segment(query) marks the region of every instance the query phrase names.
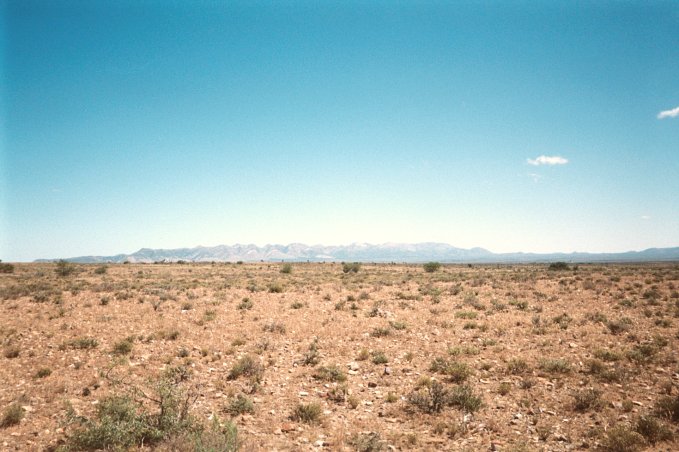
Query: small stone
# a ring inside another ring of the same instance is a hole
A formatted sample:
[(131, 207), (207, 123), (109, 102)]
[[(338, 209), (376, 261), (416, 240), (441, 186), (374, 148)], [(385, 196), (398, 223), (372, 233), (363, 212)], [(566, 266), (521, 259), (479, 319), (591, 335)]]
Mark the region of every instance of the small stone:
[(389, 368), (388, 366), (384, 368), (384, 374), (387, 375), (391, 375), (392, 371), (390, 367)]
[(369, 382), (368, 385), (369, 388), (373, 388), (377, 387), (377, 384), (374, 382)]

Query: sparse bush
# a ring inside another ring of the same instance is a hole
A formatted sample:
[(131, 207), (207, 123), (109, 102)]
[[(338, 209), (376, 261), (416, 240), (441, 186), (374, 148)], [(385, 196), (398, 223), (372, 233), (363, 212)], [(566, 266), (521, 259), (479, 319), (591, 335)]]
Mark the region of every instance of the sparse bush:
[(249, 355), (244, 355), (233, 365), (227, 377), (230, 380), (234, 380), (241, 376), (247, 376), (259, 381), (263, 372), (263, 368), (257, 359)]
[(656, 415), (667, 419), (673, 422), (679, 422), (679, 396), (672, 397), (670, 396), (666, 396), (661, 398), (656, 402), (654, 410)]
[(246, 297), (245, 296), (237, 306), (238, 310), (249, 310), (253, 308), (254, 304), (250, 298)]
[(445, 407), (450, 405), (450, 395), (448, 390), (440, 383), (436, 381), (432, 381), (430, 385), (416, 390), (409, 394), (407, 398), (407, 402), (423, 412), (428, 413), (438, 413)]
[(24, 416), (24, 410), (19, 404), (15, 402), (6, 407), (0, 419), (0, 428), (4, 428), (19, 424), (21, 420)]
[(392, 329), (399, 331), (407, 329), (407, 325), (405, 322), (395, 321), (390, 321), (389, 323)]
[(655, 417), (647, 415), (642, 415), (637, 420), (634, 427), (635, 431), (643, 436), (651, 445), (661, 441), (669, 441), (673, 439), (673, 434), (671, 430), (663, 424)]
[(590, 388), (590, 389), (581, 390), (573, 394), (574, 400), (574, 410), (582, 412), (592, 409), (601, 407), (602, 404), (600, 399), (602, 394), (600, 390)]
[(10, 359), (18, 357), (20, 353), (21, 348), (17, 345), (11, 345), (7, 347), (6, 347), (3, 352), (4, 357)]
[(284, 324), (278, 321), (271, 321), (263, 326), (263, 331), (266, 332), (285, 334), (286, 332), (286, 328)]
[(448, 376), (452, 382), (461, 383), (468, 379), (468, 377), (472, 375), (471, 369), (465, 364), (454, 360), (450, 360), (442, 357), (438, 357), (430, 364), (430, 370)]
[(383, 351), (374, 351), (372, 354), (372, 362), (377, 365), (384, 364), (388, 363), (389, 361), (386, 355)]
[(635, 431), (630, 430), (630, 428), (621, 424), (614, 427), (608, 431), (601, 445), (602, 450), (609, 452), (636, 452), (641, 450), (645, 443), (644, 437)]
[(105, 265), (101, 265), (103, 266), (97, 266), (99, 267), (95, 268), (94, 273), (100, 275), (107, 273), (108, 267)]
[(67, 260), (60, 259), (56, 264), (55, 272), (58, 276), (63, 277), (69, 276), (75, 272), (75, 267), (72, 263), (65, 261)]
[(52, 372), (50, 368), (40, 368), (36, 373), (36, 378), (44, 378), (50, 375), (51, 375)]
[(284, 290), (283, 285), (277, 282), (273, 282), (268, 285), (268, 291), (271, 293), (282, 293)]
[(482, 398), (479, 396), (475, 395), (471, 387), (467, 385), (460, 385), (453, 389), (450, 394), (450, 404), (463, 410), (470, 413), (476, 412), (483, 405)]
[(529, 365), (524, 359), (520, 358), (512, 358), (507, 365), (508, 372), (513, 375), (519, 375), (525, 373), (529, 370)]
[(355, 263), (343, 263), (342, 266), (342, 272), (346, 274), (351, 272), (356, 273), (360, 270), (361, 264), (357, 262), (353, 262)]
[(310, 345), (308, 351), (304, 356), (302, 360), (302, 364), (308, 366), (315, 366), (320, 360), (320, 355), (318, 349), (318, 338), (314, 338), (314, 339)]
[(286, 263), (282, 265), (280, 269), (280, 273), (285, 274), (291, 274), (292, 272), (292, 266), (290, 263)]
[(554, 262), (549, 264), (548, 269), (548, 270), (553, 271), (565, 271), (570, 270), (570, 269), (569, 265), (565, 262)]
[(608, 362), (613, 362), (621, 360), (623, 356), (619, 353), (610, 350), (604, 349), (597, 349), (594, 353), (595, 357)]
[(510, 382), (501, 382), (499, 386), (498, 387), (498, 393), (501, 395), (506, 395), (511, 391), (512, 385)]
[(203, 321), (207, 322), (211, 322), (217, 318), (217, 313), (218, 312), (213, 309), (209, 309), (204, 312), (203, 313)]
[(433, 273), (437, 271), (441, 268), (441, 264), (438, 262), (428, 262), (423, 265), (424, 271), (428, 273)]
[(367, 433), (360, 433), (354, 436), (349, 440), (349, 444), (353, 446), (357, 452), (381, 452), (384, 448), (384, 442), (381, 438), (380, 434), (376, 432), (369, 432)]
[(297, 422), (301, 422), (309, 424), (315, 424), (319, 422), (322, 411), (321, 405), (317, 402), (311, 402), (313, 403), (305, 404), (301, 403), (296, 406), (290, 416), (290, 419)]
[(336, 365), (331, 365), (318, 368), (312, 375), (316, 379), (324, 381), (337, 382), (344, 382), (347, 378), (345, 373)]
[(540, 361), (540, 369), (546, 372), (560, 374), (564, 374), (570, 372), (570, 364), (563, 359), (544, 359)]
[(391, 334), (391, 330), (389, 328), (383, 327), (377, 327), (371, 332), (371, 336), (376, 337), (383, 337), (388, 336)]
[(618, 320), (609, 320), (606, 325), (611, 333), (615, 335), (620, 334), (626, 332), (630, 329), (631, 322), (632, 323), (630, 319), (626, 317)]
[(133, 348), (133, 342), (129, 337), (125, 339), (120, 341), (115, 344), (113, 348), (112, 353), (116, 355), (125, 355), (130, 354)]
[(658, 352), (658, 347), (654, 344), (646, 343), (636, 345), (630, 350), (626, 353), (626, 357), (631, 361), (639, 365), (644, 364), (650, 363)]
[(342, 384), (340, 385), (336, 385), (331, 388), (328, 392), (328, 399), (332, 401), (337, 403), (341, 403), (345, 401), (349, 392), (346, 384)]
[(66, 345), (74, 349), (89, 349), (96, 348), (99, 344), (97, 340), (93, 338), (85, 337), (74, 339), (66, 343)]
[(230, 415), (235, 416), (248, 413), (254, 413), (254, 407), (253, 403), (245, 394), (239, 394), (231, 400), (226, 410)]
[(567, 313), (564, 313), (560, 315), (553, 318), (553, 323), (558, 324), (561, 329), (566, 330), (570, 324), (573, 320)]
[(13, 264), (7, 263), (3, 263), (0, 259), (0, 273), (9, 274), (13, 273), (15, 268)]
[[(165, 440), (170, 440), (174, 437), (181, 438), (192, 437), (194, 444), (200, 444), (204, 441), (212, 441), (214, 432), (205, 432), (201, 426), (197, 425), (189, 410), (196, 398), (193, 393), (185, 391), (181, 384), (190, 377), (188, 370), (182, 367), (175, 367), (167, 370), (160, 379), (152, 385), (153, 394), (149, 396), (143, 391), (133, 389), (132, 394), (140, 394), (143, 399), (154, 404), (157, 410), (154, 414), (147, 412), (141, 399), (136, 399), (131, 396), (115, 394), (101, 400), (97, 407), (97, 420), (83, 419), (81, 428), (77, 430), (68, 438), (67, 449), (86, 450), (113, 449), (127, 449), (134, 446), (153, 445)], [(235, 429), (230, 429), (228, 436), (229, 440), (235, 440)], [(224, 446), (227, 442), (226, 430), (220, 444)], [(226, 447), (218, 450), (236, 450), (235, 443), (233, 447)]]

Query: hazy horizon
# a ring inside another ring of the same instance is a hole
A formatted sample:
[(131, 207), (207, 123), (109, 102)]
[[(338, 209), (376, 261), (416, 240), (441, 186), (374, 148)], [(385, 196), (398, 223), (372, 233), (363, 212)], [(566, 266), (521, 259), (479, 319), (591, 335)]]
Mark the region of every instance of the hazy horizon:
[(679, 4), (671, 2), (328, 2), (106, 2), (9, 0), (0, 3), (2, 63), (0, 67), (0, 258), (4, 261), (131, 253), (141, 248), (168, 249), (248, 243), (258, 244), (445, 243), (461, 248), (481, 247), (496, 252), (617, 252), (679, 246)]

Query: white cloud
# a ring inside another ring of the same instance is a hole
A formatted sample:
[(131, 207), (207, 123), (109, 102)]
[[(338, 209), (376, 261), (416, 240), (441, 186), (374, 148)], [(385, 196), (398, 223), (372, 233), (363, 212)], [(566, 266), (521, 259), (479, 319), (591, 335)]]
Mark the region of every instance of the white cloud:
[(670, 118), (674, 118), (678, 116), (679, 116), (679, 107), (669, 110), (661, 111), (657, 116), (658, 119)]
[(534, 173), (528, 173), (528, 176), (532, 178), (535, 183), (539, 182), (543, 177), (544, 176)]
[(560, 165), (567, 164), (568, 160), (562, 157), (558, 156), (548, 156), (542, 155), (534, 159), (527, 159), (527, 162), (531, 165), (537, 166), (540, 165)]
[(651, 217), (648, 215), (642, 215), (640, 218), (643, 220), (649, 220)]

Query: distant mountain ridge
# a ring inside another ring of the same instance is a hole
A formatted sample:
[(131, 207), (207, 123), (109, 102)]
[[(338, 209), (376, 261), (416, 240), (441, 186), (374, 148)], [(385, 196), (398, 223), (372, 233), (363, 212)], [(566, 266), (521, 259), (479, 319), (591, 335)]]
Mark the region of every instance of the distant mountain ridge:
[[(252, 244), (220, 245), (212, 247), (203, 247), (168, 249), (155, 249), (143, 248), (131, 254), (120, 254), (112, 256), (83, 256), (65, 259), (72, 262), (87, 263), (120, 263), (128, 261), (134, 263), (173, 262), (181, 261), (192, 262), (284, 261), (288, 262), (311, 261), (316, 262), (329, 261), (392, 262), (406, 262), (411, 263), (431, 261), (437, 261), (445, 263), (520, 263), (557, 261), (576, 262), (622, 262), (679, 261), (679, 247), (667, 248), (652, 248), (641, 251), (633, 251), (618, 253), (494, 253), (482, 248), (462, 249), (443, 243), (426, 242), (412, 244), (392, 243), (376, 244), (358, 243), (337, 246), (309, 245), (294, 243), (286, 245), (274, 245), (257, 246)], [(49, 262), (55, 259), (40, 259), (35, 262)]]

